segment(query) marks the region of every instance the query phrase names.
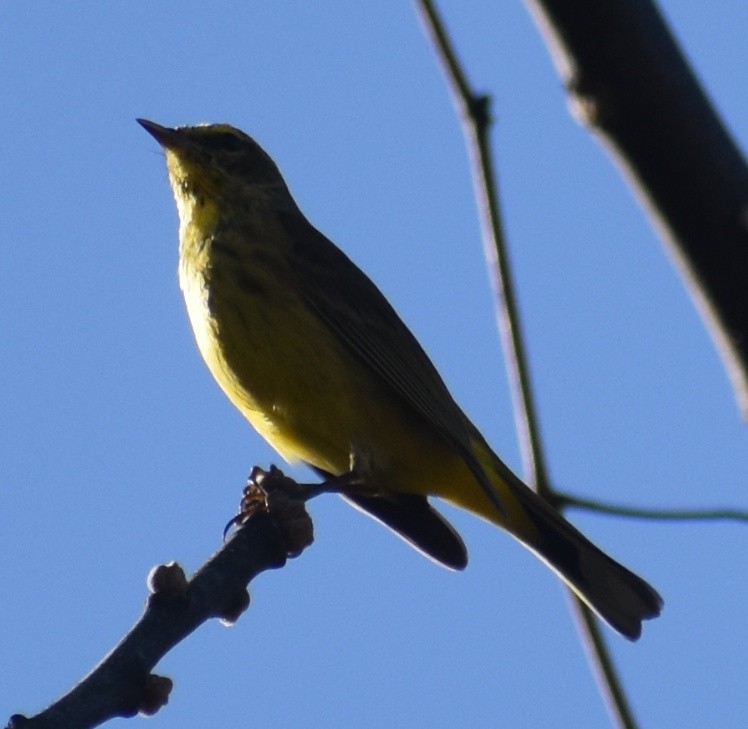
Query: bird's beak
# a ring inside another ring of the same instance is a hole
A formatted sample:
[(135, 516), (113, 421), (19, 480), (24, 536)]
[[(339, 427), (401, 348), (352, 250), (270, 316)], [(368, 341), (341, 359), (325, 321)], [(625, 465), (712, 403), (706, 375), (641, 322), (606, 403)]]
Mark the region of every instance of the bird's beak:
[(141, 118), (135, 119), (147, 132), (153, 136), (160, 145), (166, 149), (174, 149), (184, 147), (184, 140), (182, 140), (179, 130), (162, 126), (154, 122)]

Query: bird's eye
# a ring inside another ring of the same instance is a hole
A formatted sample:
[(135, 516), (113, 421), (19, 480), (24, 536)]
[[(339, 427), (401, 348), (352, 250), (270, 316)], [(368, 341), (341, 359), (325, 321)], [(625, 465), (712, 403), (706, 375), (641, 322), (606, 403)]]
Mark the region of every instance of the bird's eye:
[(225, 151), (237, 151), (241, 148), (242, 144), (241, 140), (235, 135), (229, 132), (221, 132), (215, 134), (210, 137), (210, 146), (215, 149)]

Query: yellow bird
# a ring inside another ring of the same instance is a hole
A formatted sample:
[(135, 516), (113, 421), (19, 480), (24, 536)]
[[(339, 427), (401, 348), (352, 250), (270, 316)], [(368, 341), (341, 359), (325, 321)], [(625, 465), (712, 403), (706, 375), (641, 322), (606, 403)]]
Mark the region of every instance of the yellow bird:
[(141, 118), (139, 122), (163, 147), (180, 220), (179, 280), (200, 353), (223, 391), (254, 427), (288, 462), (304, 461), (325, 476), (352, 475), (341, 495), (436, 561), (456, 570), (466, 567), (467, 551), (458, 534), (427, 501), (432, 495), (475, 513), (506, 530), (543, 560), (602, 618), (628, 639), (639, 638), (642, 620), (658, 616), (663, 601), (651, 586), (597, 548), (509, 470), (456, 403), (426, 353), (377, 287), (345, 254), (307, 221), (292, 197), (275, 163), (250, 136), (225, 124), (167, 128)]

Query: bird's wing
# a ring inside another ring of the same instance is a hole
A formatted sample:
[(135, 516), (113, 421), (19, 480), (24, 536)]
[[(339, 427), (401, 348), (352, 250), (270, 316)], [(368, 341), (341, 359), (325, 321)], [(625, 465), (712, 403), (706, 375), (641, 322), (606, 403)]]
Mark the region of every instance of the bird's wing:
[[(467, 551), (463, 541), (455, 529), (439, 512), (430, 505), (427, 498), (421, 495), (388, 493), (387, 496), (368, 496), (360, 493), (341, 491), (340, 495), (355, 508), (371, 517), (391, 530), (398, 536), (426, 556), (449, 569), (462, 570), (467, 566)], [(334, 478), (332, 474), (310, 464), (306, 464), (325, 479)]]
[(426, 497), (412, 494), (391, 494), (387, 498), (349, 493), (342, 493), (343, 498), (356, 508), (387, 527), (413, 547), (434, 561), (450, 569), (461, 570), (467, 566), (467, 550), (460, 536), (448, 521), (429, 504)]
[(384, 296), (370, 279), (338, 248), (296, 211), (295, 215), (283, 215), (282, 220), (293, 246), (292, 261), (296, 268), (298, 290), (308, 305), (348, 348), (444, 437), (446, 441), (457, 449), (489, 498), (500, 512), (504, 511), (499, 496), (477, 460), (471, 442), (472, 425), (454, 400), (427, 354)]

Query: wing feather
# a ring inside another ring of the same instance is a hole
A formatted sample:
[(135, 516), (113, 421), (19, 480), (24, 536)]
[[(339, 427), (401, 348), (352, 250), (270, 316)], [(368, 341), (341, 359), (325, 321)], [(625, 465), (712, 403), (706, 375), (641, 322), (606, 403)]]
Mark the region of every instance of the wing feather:
[(459, 452), (489, 498), (500, 511), (504, 511), (499, 496), (477, 460), (472, 445), (473, 426), (452, 397), (438, 372), (417, 340), (373, 282), (337, 247), (297, 213), (282, 216), (283, 224), (292, 242), (292, 260), (297, 269), (297, 284), (301, 295), (309, 306), (348, 348), (432, 426)]

